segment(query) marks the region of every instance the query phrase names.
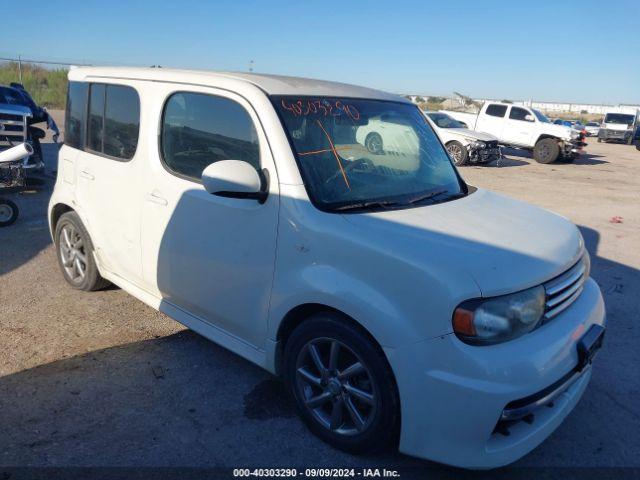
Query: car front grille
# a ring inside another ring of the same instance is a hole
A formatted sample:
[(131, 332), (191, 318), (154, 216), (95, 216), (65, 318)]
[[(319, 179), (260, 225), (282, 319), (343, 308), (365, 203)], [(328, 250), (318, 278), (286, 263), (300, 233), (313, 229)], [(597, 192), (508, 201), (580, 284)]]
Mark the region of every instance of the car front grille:
[(23, 121), (23, 117), (21, 115), (5, 113), (0, 112), (0, 120), (4, 120), (21, 122)]
[(586, 253), (578, 262), (562, 274), (543, 284), (546, 292), (546, 301), (544, 318), (546, 322), (559, 314), (567, 308), (578, 298), (582, 291), (589, 272), (589, 267)]

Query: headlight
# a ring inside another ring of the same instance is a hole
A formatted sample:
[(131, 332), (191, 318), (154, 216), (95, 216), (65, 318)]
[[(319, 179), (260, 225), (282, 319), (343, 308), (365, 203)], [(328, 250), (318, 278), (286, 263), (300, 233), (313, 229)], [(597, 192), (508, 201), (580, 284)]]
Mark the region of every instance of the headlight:
[(535, 329), (539, 323), (545, 311), (545, 291), (542, 285), (516, 293), (485, 299), (476, 299), (464, 302), (454, 311), (453, 320), (453, 329), (457, 336), (466, 343), (477, 345), (485, 345), (499, 343), (514, 339)]
[(472, 147), (478, 149), (484, 149), (486, 148), (486, 144), (484, 142), (478, 141), (472, 141), (471, 144)]

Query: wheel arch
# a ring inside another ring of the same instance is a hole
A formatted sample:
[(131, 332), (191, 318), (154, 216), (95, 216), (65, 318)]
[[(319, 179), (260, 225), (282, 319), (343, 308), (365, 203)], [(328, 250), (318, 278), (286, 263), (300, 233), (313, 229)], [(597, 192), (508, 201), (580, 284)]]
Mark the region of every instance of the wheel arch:
[(536, 140), (534, 144), (534, 146), (540, 141), (546, 139), (552, 139), (558, 141), (562, 141), (562, 139), (556, 136), (549, 134), (540, 134)]
[(60, 218), (63, 214), (72, 211), (76, 211), (72, 207), (65, 203), (57, 203), (51, 208), (50, 217), (50, 229), (52, 237), (54, 236), (57, 224)]
[(365, 326), (350, 315), (334, 307), (320, 303), (304, 303), (296, 306), (290, 309), (283, 317), (278, 327), (276, 335), (277, 349), (276, 347), (274, 364), (276, 375), (282, 374), (282, 363), (284, 356), (284, 349), (289, 338), (295, 329), (314, 315), (323, 312), (328, 312), (340, 315), (352, 326), (357, 329), (366, 336), (379, 351), (387, 358), (381, 345), (369, 330)]

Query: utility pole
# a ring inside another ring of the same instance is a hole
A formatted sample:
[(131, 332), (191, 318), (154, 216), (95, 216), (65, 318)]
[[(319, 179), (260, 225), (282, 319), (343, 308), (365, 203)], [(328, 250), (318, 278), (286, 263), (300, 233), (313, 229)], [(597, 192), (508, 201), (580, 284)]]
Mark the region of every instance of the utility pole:
[(19, 83), (22, 84), (22, 72), (21, 57), (22, 56), (18, 55), (18, 60), (19, 78)]

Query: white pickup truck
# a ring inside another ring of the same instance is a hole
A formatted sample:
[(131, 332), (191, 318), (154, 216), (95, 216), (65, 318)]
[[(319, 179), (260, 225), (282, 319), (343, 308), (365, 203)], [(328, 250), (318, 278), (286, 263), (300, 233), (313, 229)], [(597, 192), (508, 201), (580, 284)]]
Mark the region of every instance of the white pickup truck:
[(502, 145), (525, 149), (532, 150), (534, 159), (538, 162), (548, 164), (560, 159), (570, 161), (576, 157), (580, 149), (584, 144), (579, 134), (568, 127), (554, 124), (539, 111), (521, 106), (497, 102), (485, 102), (478, 114), (449, 111), (442, 111), (452, 117), (466, 124), (470, 129), (494, 135)]

